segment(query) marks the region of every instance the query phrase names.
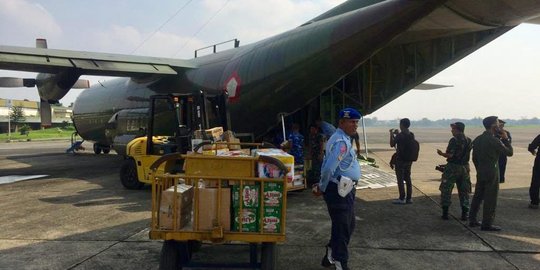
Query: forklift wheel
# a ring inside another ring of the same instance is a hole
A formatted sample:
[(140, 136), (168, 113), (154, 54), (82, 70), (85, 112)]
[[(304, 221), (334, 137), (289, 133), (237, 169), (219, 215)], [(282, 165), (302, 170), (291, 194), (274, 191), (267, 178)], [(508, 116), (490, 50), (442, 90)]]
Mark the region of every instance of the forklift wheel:
[(122, 165), (120, 171), (120, 177), (122, 185), (127, 189), (129, 189), (134, 190), (143, 188), (144, 184), (138, 180), (137, 168), (134, 160), (132, 159), (126, 159)]
[(95, 154), (99, 155), (101, 153), (102, 149), (97, 143), (94, 143), (93, 146), (93, 150)]
[(172, 240), (165, 240), (161, 250), (159, 268), (161, 270), (181, 270), (183, 265), (188, 263), (191, 259), (191, 251), (188, 242), (184, 242)]

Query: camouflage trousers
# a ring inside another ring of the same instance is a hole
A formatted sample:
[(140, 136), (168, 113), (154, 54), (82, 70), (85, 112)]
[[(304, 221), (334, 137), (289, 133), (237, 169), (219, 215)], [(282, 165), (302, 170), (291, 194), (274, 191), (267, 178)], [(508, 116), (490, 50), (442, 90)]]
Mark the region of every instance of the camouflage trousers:
[(446, 166), (442, 176), (441, 183), (439, 189), (441, 192), (441, 206), (446, 207), (451, 206), (451, 201), (452, 191), (455, 183), (457, 188), (459, 196), (460, 204), (463, 210), (469, 210), (470, 204), (471, 183), (468, 165), (460, 165), (449, 163)]

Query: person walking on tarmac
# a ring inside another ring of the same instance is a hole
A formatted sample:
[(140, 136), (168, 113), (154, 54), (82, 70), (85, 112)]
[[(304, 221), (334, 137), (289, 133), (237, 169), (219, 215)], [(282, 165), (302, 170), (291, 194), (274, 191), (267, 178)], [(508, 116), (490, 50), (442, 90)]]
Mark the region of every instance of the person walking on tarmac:
[(360, 167), (356, 157), (356, 153), (351, 144), (351, 136), (356, 133), (361, 115), (357, 110), (350, 108), (345, 108), (339, 112), (339, 125), (337, 130), (330, 138), (325, 147), (326, 153), (321, 170), (321, 178), (319, 184), (319, 189), (323, 194), (332, 223), (330, 240), (326, 247), (326, 252), (321, 262), (322, 266), (327, 267), (335, 266), (336, 270), (349, 269), (347, 263), (349, 258), (348, 249), (348, 245), (355, 226), (354, 202), (355, 198), (355, 185), (360, 178), (361, 174)]
[[(472, 157), (477, 173), (477, 181), (474, 194), (471, 205), (469, 220), (469, 226), (473, 227), (481, 225), (481, 230), (488, 231), (501, 231), (500, 227), (493, 225), (499, 188), (499, 176), (498, 161), (501, 154), (509, 156), (513, 156), (513, 149), (509, 140), (506, 132), (499, 127), (498, 116), (490, 116), (483, 119), (483, 124), (486, 130), (473, 140), (473, 152)], [(477, 213), (482, 202), (484, 202), (482, 223), (477, 221)], [(495, 135), (500, 134), (500, 141)]]
[(442, 219), (447, 220), (449, 219), (448, 215), (449, 207), (451, 204), (451, 197), (454, 184), (457, 186), (458, 193), (462, 211), (461, 216), (461, 220), (466, 221), (468, 220), (469, 205), (469, 195), (471, 191), (470, 171), (469, 162), (472, 145), (471, 139), (464, 135), (465, 124), (461, 122), (457, 122), (450, 124), (453, 137), (452, 137), (449, 142), (445, 152), (443, 152), (439, 149), (437, 149), (437, 153), (447, 159), (447, 164), (444, 170), (441, 183), (439, 188), (441, 192)]

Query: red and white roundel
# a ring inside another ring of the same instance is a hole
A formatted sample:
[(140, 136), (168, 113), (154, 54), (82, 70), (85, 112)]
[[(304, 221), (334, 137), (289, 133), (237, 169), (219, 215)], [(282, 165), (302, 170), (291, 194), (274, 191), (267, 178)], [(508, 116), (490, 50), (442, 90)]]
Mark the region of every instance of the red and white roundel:
[(234, 72), (229, 79), (226, 80), (225, 85), (225, 91), (227, 91), (229, 100), (231, 102), (238, 100), (240, 93), (241, 80), (236, 72)]

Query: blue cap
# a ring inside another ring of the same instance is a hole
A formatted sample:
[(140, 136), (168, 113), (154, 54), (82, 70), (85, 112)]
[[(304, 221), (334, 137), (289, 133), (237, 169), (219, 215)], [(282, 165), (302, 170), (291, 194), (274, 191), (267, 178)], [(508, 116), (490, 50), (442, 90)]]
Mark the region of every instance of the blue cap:
[(361, 113), (356, 110), (352, 108), (344, 108), (346, 109), (342, 109), (339, 113), (339, 118), (342, 119), (360, 119), (361, 117)]

